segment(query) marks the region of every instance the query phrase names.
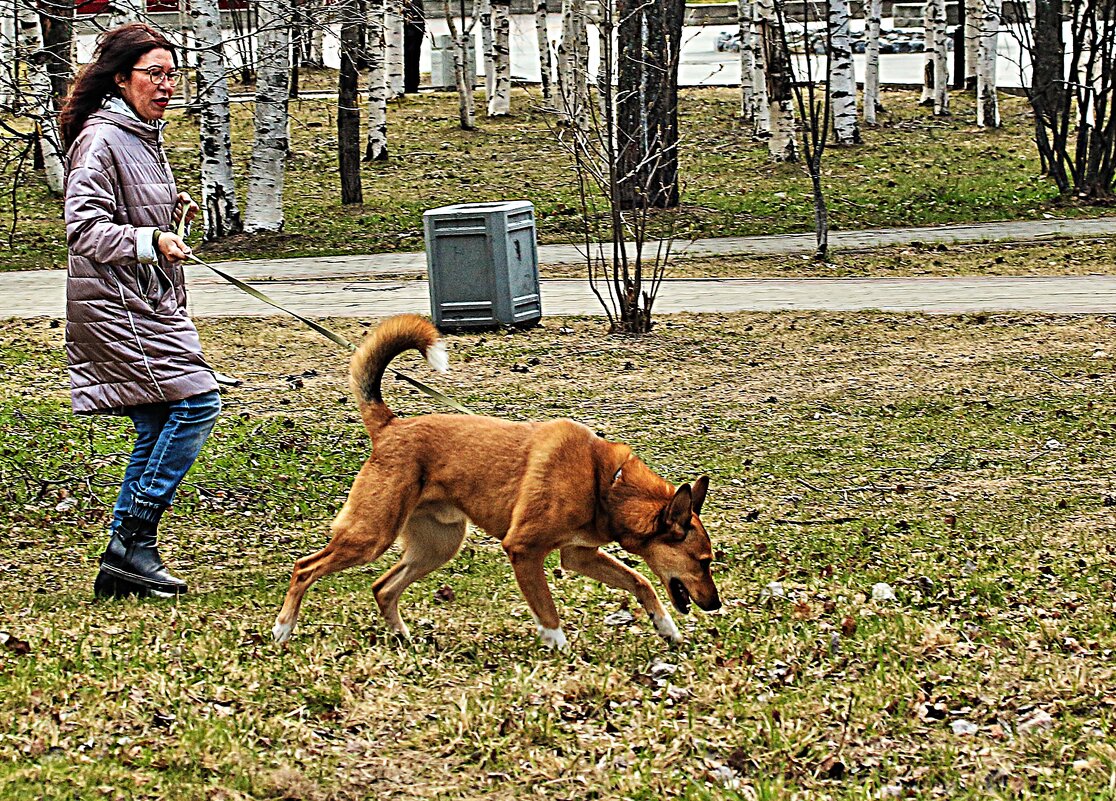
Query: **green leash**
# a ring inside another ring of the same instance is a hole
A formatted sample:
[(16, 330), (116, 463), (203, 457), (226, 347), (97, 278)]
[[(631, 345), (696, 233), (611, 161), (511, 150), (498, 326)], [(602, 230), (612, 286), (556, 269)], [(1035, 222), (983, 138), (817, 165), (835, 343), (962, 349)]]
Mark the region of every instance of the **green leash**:
[[(282, 305), (263, 293), (237, 278), (204, 261), (191, 253), (187, 258), (196, 263), (207, 268), (229, 283), (251, 296), (296, 318), (321, 335), (339, 345), (352, 351), (356, 351), (356, 346), (344, 337), (314, 321)], [(476, 414), (467, 407), (434, 388), (393, 368), (387, 368), (398, 378), (410, 384), (426, 395), (464, 414), (471, 415)], [(177, 233), (182, 238), (185, 225), (185, 212), (179, 222)]]

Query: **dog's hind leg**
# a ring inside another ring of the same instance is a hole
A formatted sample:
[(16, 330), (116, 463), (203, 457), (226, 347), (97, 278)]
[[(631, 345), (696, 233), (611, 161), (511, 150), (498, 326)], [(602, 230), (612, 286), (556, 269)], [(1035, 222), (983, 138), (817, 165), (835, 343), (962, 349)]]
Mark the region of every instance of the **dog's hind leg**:
[(378, 558), (390, 547), (417, 501), (418, 492), (414, 482), (396, 475), (387, 475), (367, 462), (355, 480), (346, 503), (331, 525), (333, 535), (329, 544), (319, 552), (298, 559), (295, 563), (286, 597), (272, 629), (273, 638), (281, 644), (288, 639), (294, 627), (303, 597), (311, 585), (320, 578), (355, 565), (371, 562)]
[(408, 520), (401, 535), (403, 554), (399, 561), (376, 581), (373, 587), (376, 600), (382, 614), (390, 627), (403, 637), (409, 637), (409, 631), (398, 610), (398, 603), (401, 595), (409, 585), (444, 565), (458, 553), (466, 531), (466, 518), (453, 508), (425, 509), (420, 508)]
[(684, 640), (669, 612), (659, 600), (651, 584), (644, 576), (596, 548), (579, 546), (568, 546), (560, 549), (561, 563), (564, 568), (597, 580), (611, 587), (631, 592), (648, 614), (654, 624), (659, 635), (673, 643), (680, 643)]

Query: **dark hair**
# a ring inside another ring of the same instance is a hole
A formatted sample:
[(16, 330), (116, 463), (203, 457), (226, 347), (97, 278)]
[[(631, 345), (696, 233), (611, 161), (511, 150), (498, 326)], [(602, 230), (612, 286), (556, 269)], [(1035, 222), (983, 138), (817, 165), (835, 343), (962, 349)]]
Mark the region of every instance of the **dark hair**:
[(115, 79), (118, 74), (128, 73), (145, 54), (156, 49), (168, 49), (177, 66), (177, 55), (173, 45), (161, 32), (146, 24), (137, 22), (123, 25), (106, 32), (99, 39), (92, 62), (83, 68), (74, 83), (60, 114), (60, 125), (64, 146), (68, 150), (81, 131), (90, 115), (99, 108), (106, 97), (120, 94)]

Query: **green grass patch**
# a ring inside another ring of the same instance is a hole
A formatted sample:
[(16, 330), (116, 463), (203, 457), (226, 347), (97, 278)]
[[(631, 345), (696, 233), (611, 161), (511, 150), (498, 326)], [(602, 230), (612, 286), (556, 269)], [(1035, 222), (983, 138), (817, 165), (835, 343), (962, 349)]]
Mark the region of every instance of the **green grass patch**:
[[(479, 411), (520, 419), (568, 415), (625, 442), (671, 481), (713, 477), (704, 517), (714, 542), (724, 611), (682, 619), (688, 643), (674, 650), (659, 640), (630, 600), (596, 583), (547, 569), (573, 650), (560, 656), (542, 650), (499, 544), (473, 530), (460, 556), (403, 596), (413, 642), (396, 641), (378, 618), (370, 583), (394, 558), (324, 579), (310, 590), (290, 648), (271, 645), (268, 633), (295, 558), (319, 548), (369, 445), (345, 389), (344, 355), (287, 319), (200, 322), (210, 360), (246, 383), (225, 393), (225, 413), (163, 527), (166, 557), (193, 590), (178, 602), (93, 602), (90, 585), (130, 439), (125, 420), (70, 415), (59, 328), (41, 320), (0, 322), (0, 509), (0, 632), (0, 799), (516, 798), (536, 791), (558, 799), (641, 798), (1110, 797), (1116, 763), (1113, 692), (1116, 460), (1114, 319), (1007, 315), (785, 314), (664, 316), (647, 338), (602, 338), (600, 319), (553, 319), (529, 331), (450, 337), (452, 372), (437, 384)], [(433, 410), (426, 398), (394, 380), (384, 388), (393, 408), (406, 415)], [(336, 319), (328, 323), (355, 339), (370, 323)], [(626, 608), (635, 615), (631, 625), (608, 625), (605, 617)], [(400, 366), (424, 377), (420, 363), (407, 357)], [(872, 598), (881, 581), (896, 599)]]

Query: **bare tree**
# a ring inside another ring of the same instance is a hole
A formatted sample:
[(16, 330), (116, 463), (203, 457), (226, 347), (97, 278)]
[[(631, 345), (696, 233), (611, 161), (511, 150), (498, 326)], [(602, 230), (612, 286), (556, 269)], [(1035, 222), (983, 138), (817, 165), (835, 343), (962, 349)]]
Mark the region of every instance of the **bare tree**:
[[(614, 12), (611, 3), (601, 3), (599, 23), (601, 27), (601, 71), (619, 76), (616, 91), (611, 80), (596, 82), (603, 96), (598, 103), (587, 103), (576, 80), (559, 80), (558, 140), (573, 158), (583, 225), (583, 244), (590, 286), (608, 316), (611, 330), (616, 333), (641, 334), (652, 329), (654, 304), (669, 261), (678, 211), (656, 211), (652, 202), (630, 203), (631, 195), (649, 200), (662, 193), (657, 162), (670, 157), (661, 147), (645, 148), (641, 142), (631, 142), (633, 132), (619, 120), (622, 105), (633, 105), (625, 96), (634, 90), (624, 85), (632, 65), (624, 66), (623, 60), (638, 61), (641, 51), (627, 52), (623, 33), (616, 37), (617, 27), (640, 18), (626, 13), (621, 3)], [(644, 163), (632, 164), (631, 153), (646, 152)], [(568, 123), (583, 113), (585, 126)], [(576, 43), (576, 34), (567, 34), (567, 40)], [(652, 226), (657, 225), (656, 236), (651, 237)], [(640, 138), (638, 127), (633, 134)]]
[[(1054, 0), (1037, 0), (1034, 9), (1034, 28), (1022, 27), (1022, 44), (1033, 60), (1033, 76), (1028, 94), (1036, 119), (1036, 142), (1047, 172), (1063, 196), (1089, 202), (1110, 202), (1116, 195), (1116, 50), (1116, 11), (1109, 0), (1069, 0), (1068, 15), (1063, 16), (1061, 3)], [(1069, 31), (1068, 64), (1064, 55), (1063, 30), (1067, 26)], [(1027, 19), (1027, 8), (1017, 1), (1015, 17)]]
[[(814, 207), (816, 243), (814, 259), (824, 260), (828, 252), (828, 211), (822, 184), (822, 159), (829, 136), (832, 92), (828, 88), (831, 82), (833, 59), (827, 57), (825, 72), (820, 76), (816, 75), (816, 67), (813, 49), (807, 46), (804, 61), (805, 75), (795, 76), (793, 63), (788, 60), (789, 88), (793, 95), (801, 121), (801, 135), (804, 166), (811, 180)], [(789, 51), (783, 1), (775, 4), (783, 49)], [(831, 52), (833, 31), (831, 20), (826, 27), (827, 52)], [(808, 42), (808, 27), (803, 19), (803, 40)], [(822, 81), (826, 87), (823, 91), (819, 86)]]

